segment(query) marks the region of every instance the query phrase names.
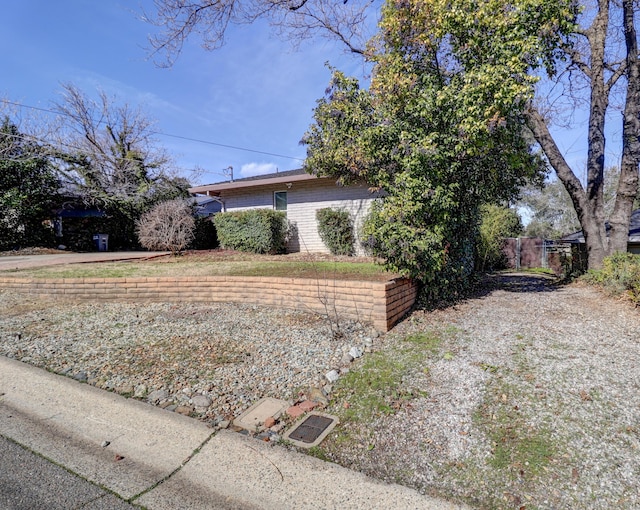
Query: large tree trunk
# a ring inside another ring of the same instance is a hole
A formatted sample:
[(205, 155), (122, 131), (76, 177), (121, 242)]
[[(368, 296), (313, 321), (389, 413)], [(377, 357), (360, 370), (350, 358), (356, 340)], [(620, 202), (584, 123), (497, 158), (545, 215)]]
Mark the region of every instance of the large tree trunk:
[(527, 113), (528, 125), (551, 165), (570, 196), (582, 227), (588, 252), (588, 264), (590, 268), (600, 267), (605, 254), (606, 246), (603, 241), (604, 222), (600, 225), (593, 209), (596, 202), (588, 199), (587, 194), (581, 183), (566, 161), (551, 134), (544, 118), (535, 108), (530, 107)]
[(634, 201), (638, 191), (638, 165), (640, 158), (640, 67), (638, 60), (638, 47), (634, 21), (634, 11), (633, 0), (623, 0), (623, 19), (626, 48), (627, 85), (623, 125), (623, 151), (621, 161), (620, 175), (614, 208), (609, 221), (611, 227), (608, 254), (627, 250), (629, 223)]
[[(594, 269), (601, 268), (604, 257), (619, 251), (627, 251), (629, 222), (638, 188), (638, 165), (640, 157), (640, 67), (634, 21), (634, 0), (622, 1), (626, 50), (626, 60), (614, 73), (606, 61), (606, 48), (609, 19), (610, 0), (598, 0), (598, 11), (589, 28), (583, 32), (589, 42), (589, 55), (571, 54), (572, 62), (585, 73), (591, 89), (588, 129), (587, 181), (585, 189), (569, 166), (553, 140), (544, 118), (532, 106), (527, 113), (528, 124), (552, 167), (570, 195), (582, 227), (588, 252), (588, 267)], [(611, 90), (619, 78), (627, 74), (627, 89), (624, 113), (623, 134), (623, 148), (619, 181), (614, 209), (609, 220), (610, 230), (607, 234), (603, 199), (605, 155), (605, 122)]]
[[(605, 81), (605, 48), (609, 18), (609, 0), (598, 0), (598, 12), (586, 34), (589, 43), (590, 53), (590, 67), (587, 73), (591, 88), (588, 128), (587, 179), (586, 195), (588, 212), (584, 219), (579, 216), (585, 237), (588, 253), (588, 263), (590, 268), (599, 268), (602, 264), (602, 260), (608, 251), (609, 243), (606, 233), (603, 191), (604, 185), (605, 149), (605, 125), (606, 113), (609, 103), (609, 91)], [(591, 241), (597, 236), (597, 246)]]

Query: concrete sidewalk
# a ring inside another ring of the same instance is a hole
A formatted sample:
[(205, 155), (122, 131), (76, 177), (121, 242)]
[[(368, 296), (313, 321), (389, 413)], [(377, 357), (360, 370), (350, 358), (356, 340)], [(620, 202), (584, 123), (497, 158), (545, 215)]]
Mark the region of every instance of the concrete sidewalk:
[(382, 483), (351, 470), (226, 430), (215, 432), (199, 421), (89, 386), (0, 356), (0, 434), (21, 444), (88, 480), (117, 494), (125, 500), (152, 510), (171, 509), (270, 509), (277, 508), (316, 509), (320, 508), (363, 509), (419, 509), (440, 510), (466, 508), (424, 496), (406, 487)]

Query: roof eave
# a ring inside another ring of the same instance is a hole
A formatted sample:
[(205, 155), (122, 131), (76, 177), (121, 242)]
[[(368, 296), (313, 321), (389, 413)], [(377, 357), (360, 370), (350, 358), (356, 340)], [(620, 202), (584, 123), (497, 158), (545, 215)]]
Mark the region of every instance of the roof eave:
[(243, 181), (237, 181), (198, 186), (190, 188), (187, 190), (193, 194), (215, 194), (218, 192), (246, 188), (282, 184), (320, 179), (316, 176), (311, 174), (298, 174), (300, 175), (281, 176), (263, 179), (259, 179)]

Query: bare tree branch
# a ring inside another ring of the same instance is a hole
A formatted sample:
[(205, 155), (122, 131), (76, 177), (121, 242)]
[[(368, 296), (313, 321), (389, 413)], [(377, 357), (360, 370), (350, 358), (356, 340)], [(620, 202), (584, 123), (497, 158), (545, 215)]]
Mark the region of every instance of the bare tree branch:
[(103, 92), (99, 92), (98, 101), (92, 100), (72, 84), (64, 84), (63, 89), (63, 100), (53, 107), (60, 115), (61, 127), (53, 138), (51, 153), (58, 159), (61, 173), (66, 177), (69, 185), (86, 203), (103, 205), (112, 200), (135, 203), (145, 200), (153, 182), (164, 177), (170, 161), (165, 151), (157, 146), (152, 138), (152, 124), (141, 112), (126, 105), (118, 105)]
[(331, 0), (201, 0), (193, 2), (185, 0), (154, 0), (155, 14), (142, 13), (141, 18), (159, 28), (160, 32), (149, 37), (151, 48), (149, 54), (160, 66), (171, 66), (179, 55), (187, 39), (191, 37), (198, 37), (206, 50), (214, 50), (224, 45), (227, 31), (230, 26), (249, 23), (262, 19), (267, 20), (274, 28), (278, 34), (298, 45), (305, 40), (319, 36), (340, 42), (350, 52), (361, 55), (365, 52), (366, 43), (373, 34), (366, 29), (374, 29), (383, 0), (352, 0), (348, 2)]

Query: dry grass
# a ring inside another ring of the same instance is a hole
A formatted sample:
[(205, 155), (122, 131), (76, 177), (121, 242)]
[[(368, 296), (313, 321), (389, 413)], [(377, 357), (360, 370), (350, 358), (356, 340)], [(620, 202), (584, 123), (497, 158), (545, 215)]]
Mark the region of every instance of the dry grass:
[(386, 281), (398, 276), (384, 270), (379, 261), (365, 257), (340, 257), (318, 254), (259, 255), (226, 250), (212, 250), (208, 251), (189, 251), (177, 257), (169, 255), (146, 260), (138, 260), (75, 264), (66, 264), (12, 271), (6, 275), (37, 278), (142, 277), (185, 276), (261, 276), (311, 278), (333, 278), (374, 281)]

